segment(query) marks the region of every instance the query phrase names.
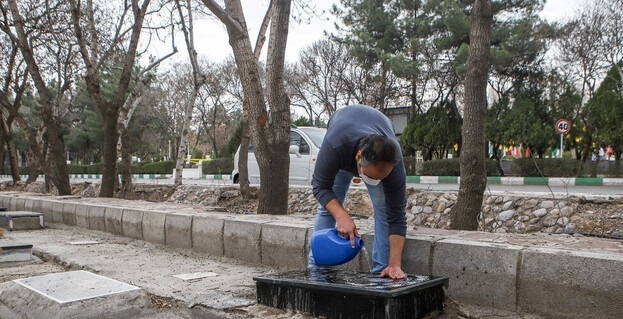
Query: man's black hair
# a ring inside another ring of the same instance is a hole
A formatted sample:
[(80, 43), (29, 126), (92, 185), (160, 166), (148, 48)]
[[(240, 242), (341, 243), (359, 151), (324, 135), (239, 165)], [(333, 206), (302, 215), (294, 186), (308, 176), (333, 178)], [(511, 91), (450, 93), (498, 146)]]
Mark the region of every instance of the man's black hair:
[(371, 164), (386, 163), (391, 163), (396, 166), (398, 159), (397, 152), (395, 144), (388, 138), (384, 136), (375, 134), (370, 134), (363, 138), (359, 143), (358, 149), (362, 152), (362, 166), (367, 166)]

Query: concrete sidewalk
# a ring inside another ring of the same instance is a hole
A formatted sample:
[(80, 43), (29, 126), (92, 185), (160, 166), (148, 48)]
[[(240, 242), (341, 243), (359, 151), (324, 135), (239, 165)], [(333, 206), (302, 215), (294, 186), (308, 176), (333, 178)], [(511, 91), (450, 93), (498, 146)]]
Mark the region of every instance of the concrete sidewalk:
[[(464, 232), (418, 228), (409, 230), (404, 253), (403, 268), (409, 273), (449, 277), (448, 298), (467, 304), (520, 313), (532, 313), (555, 318), (620, 318), (623, 311), (623, 241), (562, 235), (532, 234), (528, 235)], [(0, 204), (12, 210), (41, 211), (48, 223), (63, 224), (121, 236), (133, 241), (185, 249), (204, 256), (222, 257), (244, 262), (263, 271), (275, 271), (306, 267), (314, 215), (265, 216), (255, 215), (240, 215), (212, 211), (213, 209), (175, 204), (98, 198), (60, 197), (19, 193), (1, 193)], [(365, 219), (356, 221), (365, 242), (373, 244), (372, 221)], [(131, 261), (132, 257), (113, 254), (112, 263), (97, 269), (103, 272), (109, 267)], [(348, 266), (367, 271), (367, 261), (356, 259)], [(248, 277), (245, 286), (253, 285)], [(131, 264), (129, 268), (144, 266)]]
[[(35, 265), (30, 265), (31, 271), (21, 266), (0, 268), (2, 276), (14, 279), (37, 275), (74, 270), (85, 270), (142, 288), (152, 300), (153, 307), (142, 307), (138, 316), (131, 318), (149, 318), (154, 319), (177, 318), (312, 318), (255, 304), (254, 276), (275, 272), (275, 270), (263, 266), (247, 264), (233, 259), (210, 256), (185, 249), (177, 249), (98, 231), (56, 224), (51, 228), (34, 231), (18, 231), (9, 233), (6, 240), (32, 243), (34, 247), (34, 254), (42, 259), (60, 265), (55, 270), (48, 262), (43, 270), (36, 270)], [(105, 314), (108, 309), (103, 305), (95, 305), (87, 311), (90, 318), (111, 318)], [(0, 302), (0, 318), (19, 318), (9, 309), (3, 309)], [(41, 310), (33, 308), (29, 313), (31, 319), (39, 316)], [(10, 288), (11, 282), (0, 283), (0, 293)], [(49, 317), (64, 318), (62, 307), (59, 313), (50, 312)], [(120, 307), (124, 301), (117, 301)], [(97, 317), (96, 313), (102, 313), (101, 317)]]

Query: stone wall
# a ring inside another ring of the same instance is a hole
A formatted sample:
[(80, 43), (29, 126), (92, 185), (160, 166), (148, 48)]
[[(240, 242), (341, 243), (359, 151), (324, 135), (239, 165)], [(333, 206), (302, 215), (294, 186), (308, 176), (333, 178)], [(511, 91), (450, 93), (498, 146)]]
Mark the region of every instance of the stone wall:
[[(592, 215), (599, 215), (593, 211), (578, 210), (583, 199), (575, 196), (570, 196), (560, 199), (518, 196), (511, 196), (484, 194), (482, 209), (479, 219), (479, 230), (497, 233), (531, 233), (540, 232), (556, 234), (581, 232), (594, 234), (602, 220), (591, 220)], [(448, 229), (450, 224), (450, 210), (457, 200), (457, 192), (432, 192), (409, 189), (407, 200), (407, 222), (409, 226), (418, 226)], [(314, 213), (317, 206), (310, 189), (290, 189), (289, 204), (292, 213)], [(352, 213), (368, 216), (372, 216), (372, 206), (366, 190), (350, 190), (347, 196), (346, 208)], [(623, 237), (623, 228), (619, 226), (623, 221), (623, 210), (618, 213), (599, 216), (618, 223), (606, 229), (599, 229), (598, 233), (610, 236)]]
[[(535, 232), (558, 233), (573, 233), (577, 230), (573, 219), (578, 200), (574, 198), (555, 201), (544, 199), (504, 196), (485, 195), (483, 199), (482, 211), (479, 217), (479, 230), (498, 233), (526, 233)], [(429, 193), (412, 196), (408, 205), (408, 219), (412, 224), (435, 228), (449, 228), (450, 222), (450, 211), (457, 199), (457, 195), (453, 193)]]

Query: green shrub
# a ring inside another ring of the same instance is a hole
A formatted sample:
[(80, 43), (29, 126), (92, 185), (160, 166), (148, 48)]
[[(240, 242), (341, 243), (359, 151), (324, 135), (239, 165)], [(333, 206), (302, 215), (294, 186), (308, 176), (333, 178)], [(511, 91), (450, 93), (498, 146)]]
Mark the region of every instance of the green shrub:
[(240, 122), (237, 127), (236, 130), (227, 143), (221, 147), (221, 148), (217, 153), (217, 157), (228, 157), (233, 158), (236, 151), (241, 142), (242, 136), (242, 128), (243, 130), (242, 122)]
[[(11, 170), (10, 166), (0, 166), (0, 175), (11, 175)], [(18, 174), (21, 175), (29, 175), (30, 169), (28, 166), (22, 166), (18, 168)], [(44, 174), (41, 172), (39, 172), (39, 174)]]
[(623, 177), (623, 161), (610, 161), (607, 171), (606, 176), (612, 178), (619, 177)]
[(89, 165), (87, 166), (87, 170), (86, 174), (102, 174), (103, 163), (96, 163), (98, 164)]
[(192, 158), (195, 159), (200, 159), (204, 157), (204, 154), (202, 150), (200, 149), (194, 149), (192, 154)]
[[(421, 176), (460, 176), (460, 158), (454, 158), (452, 159), (447, 159), (426, 161), (422, 163)], [(486, 172), (487, 176), (499, 176), (501, 175), (498, 169), (498, 163), (494, 160), (489, 159), (485, 159)]]
[(146, 164), (142, 167), (142, 173), (145, 174), (172, 174), (176, 164), (175, 161), (162, 161), (160, 162), (154, 162)]
[[(138, 164), (140, 163), (132, 163), (130, 166), (131, 170), (131, 174), (141, 174), (143, 171), (143, 169), (141, 165)], [(121, 167), (121, 163), (118, 163), (117, 166), (117, 173), (120, 174), (122, 173)]]
[(511, 170), (510, 175), (529, 177), (539, 177), (543, 176), (548, 177), (575, 177), (578, 171), (580, 161), (573, 159), (562, 159), (556, 158), (544, 159), (522, 158), (512, 160)]
[(233, 158), (219, 158), (211, 160), (202, 162), (202, 174), (230, 174), (233, 170), (234, 167)]
[(89, 165), (70, 164), (68, 166), (68, 170), (69, 174), (87, 174), (88, 167)]
[(446, 159), (426, 161), (422, 164), (421, 175), (424, 176), (460, 176), (460, 161), (457, 157), (452, 159)]

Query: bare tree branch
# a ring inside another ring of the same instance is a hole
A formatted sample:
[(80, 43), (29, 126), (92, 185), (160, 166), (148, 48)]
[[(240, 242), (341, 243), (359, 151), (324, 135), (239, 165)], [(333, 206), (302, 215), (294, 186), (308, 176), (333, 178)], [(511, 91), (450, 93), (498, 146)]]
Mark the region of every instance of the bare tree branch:
[(234, 19), (217, 3), (213, 0), (201, 0), (204, 4), (220, 21), (237, 32), (237, 33), (244, 34), (246, 31), (243, 26), (239, 22)]

